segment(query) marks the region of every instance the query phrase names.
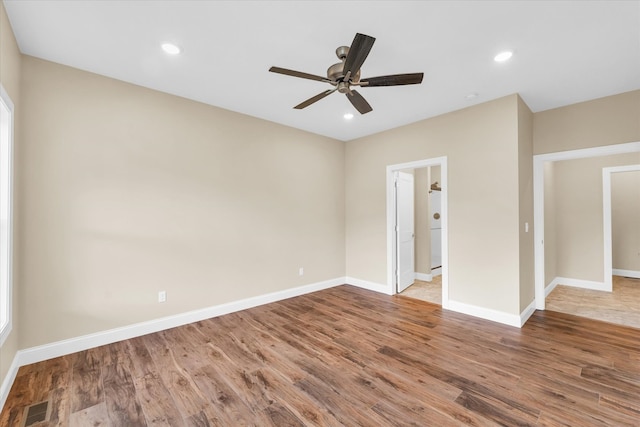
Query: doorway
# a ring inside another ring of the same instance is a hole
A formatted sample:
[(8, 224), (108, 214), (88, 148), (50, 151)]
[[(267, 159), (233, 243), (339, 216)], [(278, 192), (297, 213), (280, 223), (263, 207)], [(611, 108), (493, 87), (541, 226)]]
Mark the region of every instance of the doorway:
[[(640, 328), (640, 163), (640, 153), (627, 154), (557, 162), (550, 166), (547, 187), (551, 196), (545, 199), (553, 207), (545, 213), (548, 224), (552, 231), (547, 235), (547, 262), (552, 263), (547, 270), (545, 281), (551, 284), (546, 287), (545, 309), (631, 327)], [(603, 273), (599, 281), (593, 274), (598, 268)], [(553, 250), (555, 242), (563, 242)], [(588, 272), (580, 279), (579, 273)], [(597, 257), (598, 248), (603, 256)], [(598, 233), (602, 242), (598, 243)]]
[[(410, 169), (417, 169), (440, 166), (440, 175), (439, 187), (440, 205), (439, 219), (440, 223), (441, 281), (441, 293), (442, 307), (447, 309), (449, 304), (448, 279), (448, 239), (447, 202), (448, 198), (447, 177), (447, 158), (442, 156), (437, 158), (429, 159), (387, 166), (387, 283), (389, 295), (400, 292), (399, 287), (400, 280), (399, 267), (408, 265), (402, 258), (408, 256), (414, 256), (414, 254), (408, 255), (409, 251), (399, 249), (397, 222), (398, 216), (398, 193), (396, 185), (396, 178), (399, 172)], [(407, 276), (412, 272), (405, 272)], [(415, 279), (415, 271), (413, 271), (413, 275)]]
[[(605, 156), (617, 154), (640, 152), (640, 141), (630, 143), (553, 153), (536, 155), (534, 157), (534, 231), (535, 251), (534, 255), (535, 269), (535, 305), (537, 310), (545, 310), (545, 298), (552, 287), (545, 284), (545, 255), (544, 238), (545, 234), (544, 197), (545, 193), (544, 186), (544, 177), (545, 163), (566, 160)], [(610, 253), (612, 249), (606, 247), (611, 241), (609, 233), (609, 238), (605, 240), (605, 273), (602, 281), (611, 281)], [(609, 272), (606, 271), (609, 262)], [(607, 252), (610, 257), (607, 259)]]

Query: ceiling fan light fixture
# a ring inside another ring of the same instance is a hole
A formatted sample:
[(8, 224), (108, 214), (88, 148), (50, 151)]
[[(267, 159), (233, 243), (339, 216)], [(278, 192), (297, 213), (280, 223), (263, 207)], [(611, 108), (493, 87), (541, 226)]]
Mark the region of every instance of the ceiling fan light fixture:
[(511, 51), (504, 51), (499, 53), (494, 57), (494, 61), (501, 63), (504, 62), (508, 61), (513, 56), (513, 52)]
[(176, 55), (180, 53), (181, 49), (176, 45), (172, 43), (166, 42), (161, 44), (161, 47), (164, 52), (170, 55)]

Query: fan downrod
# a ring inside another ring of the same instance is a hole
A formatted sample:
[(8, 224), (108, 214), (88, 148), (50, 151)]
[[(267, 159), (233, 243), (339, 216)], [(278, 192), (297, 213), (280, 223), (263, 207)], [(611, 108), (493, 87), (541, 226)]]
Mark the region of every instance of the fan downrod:
[(335, 52), (337, 57), (342, 61), (344, 61), (345, 60), (347, 56), (349, 51), (349, 47), (347, 46), (341, 46), (337, 48)]

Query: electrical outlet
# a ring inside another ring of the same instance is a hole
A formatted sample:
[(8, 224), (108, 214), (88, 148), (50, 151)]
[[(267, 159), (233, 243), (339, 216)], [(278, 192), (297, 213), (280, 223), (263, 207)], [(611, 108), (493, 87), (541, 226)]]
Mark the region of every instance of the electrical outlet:
[(158, 294), (158, 302), (160, 302), (161, 303), (166, 302), (167, 296), (166, 291), (159, 291)]
[(301, 267), (299, 269), (299, 276), (303, 276), (304, 274), (304, 269), (305, 268)]

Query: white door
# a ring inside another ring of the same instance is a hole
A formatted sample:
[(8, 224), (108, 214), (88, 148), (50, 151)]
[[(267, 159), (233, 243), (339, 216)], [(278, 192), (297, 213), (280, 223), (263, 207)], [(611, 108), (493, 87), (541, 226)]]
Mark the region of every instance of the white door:
[(396, 195), (396, 214), (397, 246), (397, 292), (401, 292), (415, 282), (414, 250), (414, 179), (413, 175), (401, 172), (398, 172), (396, 183), (397, 187)]

